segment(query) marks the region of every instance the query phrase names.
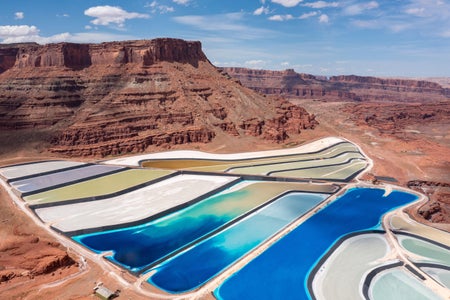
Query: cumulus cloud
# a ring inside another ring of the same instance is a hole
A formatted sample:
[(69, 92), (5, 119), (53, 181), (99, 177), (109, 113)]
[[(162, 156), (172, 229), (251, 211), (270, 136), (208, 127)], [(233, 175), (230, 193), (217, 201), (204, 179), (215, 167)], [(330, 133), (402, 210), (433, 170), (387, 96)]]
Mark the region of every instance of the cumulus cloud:
[(306, 19), (317, 15), (319, 13), (317, 12), (313, 11), (315, 12), (305, 13), (299, 16), (299, 19)]
[(253, 15), (257, 15), (268, 14), (270, 12), (268, 7), (261, 6), (261, 7), (256, 9), (253, 13)]
[(316, 2), (306, 3), (302, 5), (304, 6), (313, 8), (318, 9), (330, 7), (338, 7), (339, 5), (339, 3), (337, 2), (330, 2), (322, 1), (318, 1)]
[(357, 15), (361, 14), (365, 11), (373, 9), (380, 7), (379, 6), (378, 2), (374, 1), (369, 1), (371, 2), (362, 3), (351, 5), (345, 8), (344, 10), (344, 14), (349, 15)]
[(5, 39), (6, 39), (31, 36), (37, 36), (39, 33), (39, 29), (35, 26), (21, 25), (17, 26), (13, 25), (7, 25), (5, 26), (0, 26), (0, 38)]
[(19, 20), (24, 18), (24, 13), (22, 12), (16, 12), (15, 15), (15, 19)]
[(101, 25), (106, 26), (111, 24), (115, 24), (119, 27), (123, 27), (126, 20), (132, 19), (143, 18), (149, 18), (149, 15), (145, 14), (142, 14), (134, 12), (128, 12), (117, 6), (112, 6), (107, 5), (103, 6), (98, 6), (92, 7), (84, 11), (84, 14), (95, 19), (90, 22), (95, 25)]
[(93, 43), (104, 42), (114, 40), (132, 40), (139, 38), (135, 36), (97, 32), (81, 33), (71, 33), (65, 32), (46, 37), (40, 35), (39, 29), (35, 26), (30, 26), (26, 25), (16, 26), (6, 25), (8, 26), (0, 26), (0, 43), (12, 43), (35, 42), (41, 44), (64, 42), (87, 43)]
[(285, 21), (290, 20), (294, 18), (292, 15), (288, 14), (286, 15), (274, 15), (269, 17), (268, 19), (272, 21)]
[(286, 7), (294, 7), (298, 5), (299, 3), (303, 1), (304, 0), (271, 0), (272, 4), (273, 3), (279, 4)]
[(324, 14), (323, 14), (319, 16), (319, 23), (329, 23), (329, 19), (328, 15)]
[(62, 33), (48, 37), (43, 37), (39, 35), (39, 29), (35, 26), (31, 26), (25, 25), (15, 26), (7, 25), (5, 26), (0, 26), (0, 39), (2, 39), (2, 43), (11, 43), (32, 42), (36, 42), (42, 44), (66, 41), (70, 37), (70, 33)]

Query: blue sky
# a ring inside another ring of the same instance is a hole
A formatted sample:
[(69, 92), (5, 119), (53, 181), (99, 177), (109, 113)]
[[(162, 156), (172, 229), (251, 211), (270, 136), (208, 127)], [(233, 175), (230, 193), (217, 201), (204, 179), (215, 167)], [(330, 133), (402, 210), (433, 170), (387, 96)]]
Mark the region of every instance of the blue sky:
[(150, 39), (158, 37), (170, 37), (202, 41), (204, 52), (216, 66), (237, 66), (262, 69), (282, 70), (292, 68), (299, 72), (322, 75), (352, 74), (374, 76), (404, 76), (413, 77), (450, 76), (450, 0), (381, 0), (375, 1), (337, 0), (330, 1), (286, 0), (117, 0), (100, 1), (50, 0), (34, 1), (30, 0), (0, 0), (0, 43), (34, 41), (42, 44), (54, 42), (98, 42), (137, 39)]

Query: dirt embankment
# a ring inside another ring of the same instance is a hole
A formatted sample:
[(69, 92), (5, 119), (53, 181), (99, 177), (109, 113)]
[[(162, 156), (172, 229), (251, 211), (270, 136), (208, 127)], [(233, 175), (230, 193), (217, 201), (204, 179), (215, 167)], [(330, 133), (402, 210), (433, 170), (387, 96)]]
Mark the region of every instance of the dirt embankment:
[[(132, 286), (124, 287), (108, 272), (101, 268), (98, 264), (80, 257), (71, 250), (62, 246), (46, 231), (35, 224), (25, 213), (15, 206), (4, 189), (0, 186), (0, 299), (25, 299), (29, 300), (54, 299), (66, 299), (79, 300), (98, 299), (93, 294), (93, 288), (100, 282), (113, 291), (120, 290), (120, 299), (147, 299), (133, 290)], [(124, 280), (131, 280), (130, 274), (122, 273)]]

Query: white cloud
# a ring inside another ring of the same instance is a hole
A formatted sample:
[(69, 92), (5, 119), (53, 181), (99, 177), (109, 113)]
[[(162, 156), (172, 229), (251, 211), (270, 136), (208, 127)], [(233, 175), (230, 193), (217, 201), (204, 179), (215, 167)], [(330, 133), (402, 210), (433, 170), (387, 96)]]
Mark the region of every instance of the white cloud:
[(102, 25), (106, 26), (111, 24), (115, 24), (119, 27), (123, 27), (126, 20), (130, 19), (143, 18), (149, 18), (149, 15), (145, 14), (142, 14), (134, 12), (128, 12), (117, 6), (112, 6), (106, 5), (104, 6), (100, 6), (92, 7), (84, 11), (84, 14), (95, 19), (90, 22), (95, 25)]
[(286, 67), (290, 66), (290, 63), (289, 62), (283, 62), (280, 64), (282, 67)]
[(251, 68), (262, 68), (267, 65), (267, 62), (263, 60), (249, 60), (244, 62), (244, 65)]
[(24, 13), (22, 12), (16, 12), (15, 15), (15, 19), (19, 20), (24, 18)]
[(268, 7), (261, 6), (261, 7), (256, 9), (253, 13), (253, 15), (257, 15), (268, 14), (270, 12)]
[(328, 15), (324, 14), (323, 14), (319, 16), (319, 23), (329, 23), (329, 19)]
[(173, 7), (165, 5), (161, 5), (156, 1), (152, 1), (154, 2), (148, 3), (143, 7), (147, 7), (151, 8), (151, 12), (154, 14), (159, 13), (159, 14), (163, 14), (173, 12), (175, 11)]
[(302, 5), (308, 7), (309, 7), (317, 9), (325, 8), (330, 7), (338, 7), (339, 5), (339, 3), (337, 2), (333, 2), (319, 1), (315, 1), (317, 2), (306, 3)]
[(301, 2), (304, 0), (271, 0), (272, 4), (273, 3), (279, 4), (286, 7), (292, 7), (296, 6)]
[(186, 5), (191, 1), (189, 0), (173, 0), (174, 3), (181, 5)]
[(285, 21), (290, 20), (294, 18), (292, 15), (288, 14), (286, 15), (274, 15), (269, 17), (268, 19), (272, 21)]
[(96, 32), (90, 33), (77, 33), (73, 34), (66, 32), (45, 37), (40, 35), (40, 30), (35, 26), (22, 25), (18, 26), (12, 26), (9, 25), (5, 26), (0, 26), (0, 43), (11, 43), (34, 42), (41, 44), (64, 42), (87, 43), (94, 43), (116, 40), (129, 40), (138, 39), (138, 37), (127, 35), (121, 35), (106, 33), (100, 33)]
[(374, 9), (379, 7), (379, 6), (378, 2), (374, 1), (369, 1), (371, 2), (362, 3), (351, 5), (345, 8), (344, 10), (344, 14), (349, 15), (358, 15), (363, 13), (364, 11)]
[(12, 25), (7, 25), (5, 26), (0, 26), (0, 38), (4, 39), (15, 38), (31, 36), (37, 36), (39, 33), (39, 29), (35, 26), (22, 25), (18, 26)]
[(31, 35), (13, 36), (6, 38), (3, 39), (2, 43), (16, 43), (31, 42), (35, 42), (41, 44), (56, 43), (66, 41), (71, 37), (70, 33), (65, 32), (67, 33), (62, 33), (47, 37), (43, 37), (36, 34), (37, 35)]
[(313, 11), (315, 12), (306, 13), (302, 14), (299, 18), (300, 19), (306, 19), (317, 15), (319, 13), (317, 12)]

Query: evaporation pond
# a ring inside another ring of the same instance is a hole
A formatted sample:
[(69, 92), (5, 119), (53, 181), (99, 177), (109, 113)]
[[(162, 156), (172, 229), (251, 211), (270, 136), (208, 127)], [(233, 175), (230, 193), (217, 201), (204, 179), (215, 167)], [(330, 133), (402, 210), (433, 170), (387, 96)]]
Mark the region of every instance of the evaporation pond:
[(213, 293), (219, 299), (310, 299), (309, 287), (311, 282), (307, 280), (312, 269), (319, 260), (338, 239), (353, 232), (378, 228), (382, 215), (396, 207), (405, 205), (417, 199), (416, 195), (400, 191), (393, 191), (384, 197), (385, 189), (359, 188), (354, 188), (349, 190), (330, 204), (312, 216), (230, 277)]
[(167, 260), (149, 271), (152, 273), (148, 281), (154, 285), (170, 293), (178, 293), (192, 290), (202, 285), (269, 238), (310, 210), (327, 198), (326, 194), (289, 193), (249, 215), (245, 218), (221, 231), (198, 243), (186, 250)]
[(170, 254), (228, 223), (238, 217), (264, 204), (286, 190), (295, 189), (296, 184), (287, 184), (283, 183), (269, 184), (257, 182), (244, 182), (188, 207), (147, 223), (137, 226), (76, 236), (73, 239), (96, 252), (112, 251), (113, 255), (107, 258), (114, 262), (119, 264), (133, 272), (139, 272)]

